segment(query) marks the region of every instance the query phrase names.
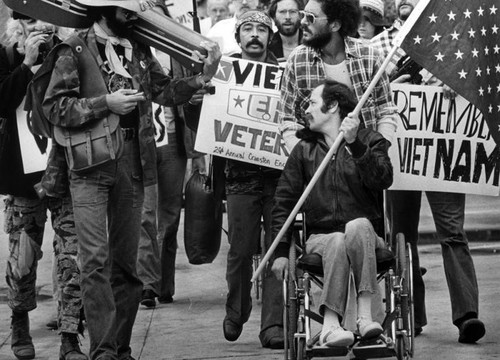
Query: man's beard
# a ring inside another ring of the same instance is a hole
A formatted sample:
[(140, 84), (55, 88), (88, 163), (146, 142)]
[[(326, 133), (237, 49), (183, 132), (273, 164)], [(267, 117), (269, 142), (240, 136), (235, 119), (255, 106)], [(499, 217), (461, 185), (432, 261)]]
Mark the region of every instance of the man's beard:
[(307, 46), (309, 46), (316, 49), (320, 49), (327, 45), (331, 39), (332, 35), (331, 31), (327, 31), (325, 32), (316, 34), (314, 37), (309, 39), (303, 38), (303, 44)]
[(300, 21), (299, 23), (293, 24), (292, 23), (292, 27), (284, 28), (282, 23), (276, 23), (279, 33), (285, 36), (291, 36), (296, 34), (300, 27)]
[(117, 21), (116, 17), (112, 16), (114, 17), (106, 17), (107, 23), (107, 25), (114, 35), (118, 37), (125, 38), (130, 38), (132, 34), (132, 27), (128, 27), (127, 25), (132, 23), (131, 22), (125, 23), (127, 24)]

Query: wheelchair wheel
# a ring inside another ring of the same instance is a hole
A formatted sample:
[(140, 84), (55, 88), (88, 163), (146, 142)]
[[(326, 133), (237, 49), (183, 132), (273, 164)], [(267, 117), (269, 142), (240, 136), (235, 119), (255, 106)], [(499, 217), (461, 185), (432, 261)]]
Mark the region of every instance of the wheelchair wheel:
[(396, 259), (396, 273), (400, 281), (399, 302), (400, 311), (397, 322), (396, 341), (395, 345), (397, 358), (399, 360), (407, 359), (413, 355), (413, 307), (411, 285), (412, 285), (411, 266), (411, 258), (407, 251), (407, 245), (403, 234), (399, 233), (396, 237), (397, 242), (396, 247), (397, 254)]
[(293, 238), (290, 247), (289, 255), (288, 278), (287, 283), (286, 310), (287, 321), (286, 334), (287, 345), (284, 350), (288, 352), (288, 359), (293, 360), (297, 360), (297, 356), (295, 338), (295, 333), (297, 332), (298, 310), (296, 284), (296, 252), (294, 239)]

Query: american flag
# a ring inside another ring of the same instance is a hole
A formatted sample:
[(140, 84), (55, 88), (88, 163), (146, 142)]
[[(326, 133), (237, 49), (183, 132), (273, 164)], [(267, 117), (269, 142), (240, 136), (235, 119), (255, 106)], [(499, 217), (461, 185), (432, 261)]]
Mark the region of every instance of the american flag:
[[(485, 118), (495, 143), (500, 144), (500, 0), (421, 0), (412, 13), (412, 17), (406, 21), (410, 28), (401, 45), (410, 57), (478, 108)], [(410, 24), (416, 19), (415, 25)]]

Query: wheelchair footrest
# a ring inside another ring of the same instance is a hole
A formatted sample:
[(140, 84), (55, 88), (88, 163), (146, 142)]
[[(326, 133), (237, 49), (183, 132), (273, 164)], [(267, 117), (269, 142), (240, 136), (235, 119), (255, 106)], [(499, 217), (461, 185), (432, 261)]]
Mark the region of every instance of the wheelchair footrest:
[(333, 347), (321, 346), (317, 344), (314, 345), (314, 346), (306, 348), (306, 352), (307, 356), (312, 357), (336, 357), (345, 356), (349, 353), (349, 348), (347, 347)]
[(393, 339), (381, 335), (380, 337), (375, 339), (369, 340), (362, 340), (355, 344), (352, 349), (352, 352), (356, 359), (364, 359), (394, 357), (396, 354), (392, 340)]

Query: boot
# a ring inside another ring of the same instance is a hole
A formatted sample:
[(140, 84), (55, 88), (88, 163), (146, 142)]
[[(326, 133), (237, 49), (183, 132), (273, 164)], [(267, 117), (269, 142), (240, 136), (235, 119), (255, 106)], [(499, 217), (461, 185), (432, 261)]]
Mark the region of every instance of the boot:
[(59, 360), (88, 360), (87, 356), (81, 352), (79, 345), (79, 340), (77, 334), (67, 333), (63, 332), (61, 336), (61, 342)]
[(13, 352), (17, 359), (24, 360), (35, 359), (35, 350), (33, 344), (32, 339), (29, 333), (29, 319), (28, 312), (18, 312), (12, 311), (12, 319), (11, 326), (12, 330), (11, 341), (11, 347)]

